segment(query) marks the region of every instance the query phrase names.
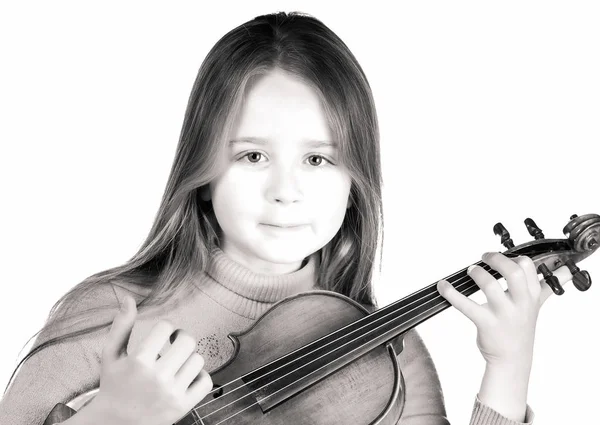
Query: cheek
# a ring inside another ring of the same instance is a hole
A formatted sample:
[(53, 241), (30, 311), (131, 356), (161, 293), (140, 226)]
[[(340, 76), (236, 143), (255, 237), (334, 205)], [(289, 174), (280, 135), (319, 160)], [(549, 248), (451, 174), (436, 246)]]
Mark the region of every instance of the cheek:
[(254, 210), (257, 203), (258, 191), (258, 185), (251, 179), (247, 176), (243, 177), (237, 176), (235, 172), (231, 172), (221, 177), (218, 181), (214, 182), (211, 188), (213, 207), (218, 220), (237, 222), (239, 218), (244, 216), (244, 213)]
[(350, 177), (342, 174), (329, 176), (329, 178), (318, 181), (313, 189), (315, 196), (314, 200), (320, 216), (326, 216), (341, 222), (345, 214), (351, 186)]

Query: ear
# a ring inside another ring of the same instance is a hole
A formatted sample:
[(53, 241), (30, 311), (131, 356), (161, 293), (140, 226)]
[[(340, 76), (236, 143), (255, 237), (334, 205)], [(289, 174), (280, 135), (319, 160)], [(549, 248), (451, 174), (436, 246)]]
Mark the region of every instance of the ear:
[(210, 186), (207, 184), (200, 188), (200, 196), (203, 201), (207, 202), (211, 200)]

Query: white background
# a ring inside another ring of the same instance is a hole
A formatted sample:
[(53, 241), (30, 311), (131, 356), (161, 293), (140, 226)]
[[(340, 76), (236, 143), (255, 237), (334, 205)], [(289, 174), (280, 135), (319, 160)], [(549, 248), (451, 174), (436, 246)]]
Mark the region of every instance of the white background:
[[(368, 6), (330, 5), (323, 1), (187, 2), (23, 2), (0, 5), (1, 73), (0, 77), (2, 220), (1, 239), (2, 287), (0, 323), (3, 338), (0, 366), (0, 386), (3, 391), (21, 349), (42, 324), (51, 306), (62, 294), (89, 275), (123, 263), (135, 253), (149, 231), (168, 176), (193, 80), (207, 52), (228, 30), (263, 13), (299, 10), (316, 16), (340, 36), (359, 60), (372, 86), (380, 119), (385, 187), (385, 240), (383, 273), (375, 289), (383, 306), (478, 260), (484, 251), (504, 251), (491, 227), (500, 220), (509, 229), (516, 245), (531, 240), (522, 221), (531, 216), (550, 238), (559, 238), (571, 214), (600, 213), (597, 184), (600, 101), (600, 8), (595, 1), (496, 2), (436, 1), (402, 2), (394, 6), (369, 0)], [(597, 417), (597, 386), (600, 379), (598, 332), (600, 294), (598, 284), (582, 294), (569, 283), (563, 296), (551, 296), (540, 313), (528, 400), (539, 424), (587, 423)], [(437, 365), (450, 419), (453, 424), (467, 424), (485, 365), (475, 343), (475, 326), (452, 308), (418, 327)], [(600, 254), (580, 264), (600, 280)]]

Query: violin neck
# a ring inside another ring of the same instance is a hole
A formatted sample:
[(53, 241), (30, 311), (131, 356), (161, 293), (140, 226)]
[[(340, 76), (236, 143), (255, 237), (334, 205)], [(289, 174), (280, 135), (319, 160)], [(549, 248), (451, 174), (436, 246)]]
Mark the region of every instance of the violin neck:
[[(374, 312), (363, 320), (379, 324), (369, 332), (373, 339), (388, 341), (404, 333), (441, 312), (452, 305), (438, 293), (437, 282), (424, 287), (412, 294)], [(453, 285), (455, 289), (467, 297), (480, 290), (475, 281), (469, 277), (465, 268), (443, 279)], [(476, 263), (498, 279), (502, 276), (483, 262)]]
[[(338, 331), (333, 334), (344, 333), (354, 335), (353, 341), (350, 345), (360, 345), (364, 347), (365, 352), (396, 337), (405, 333), (416, 326), (451, 306), (449, 302), (439, 294), (436, 282), (421, 289), (406, 297), (375, 311), (361, 319)], [(468, 276), (466, 267), (458, 272), (444, 278), (465, 296), (469, 296), (478, 291), (480, 287)], [(496, 278), (501, 278), (501, 274), (492, 269), (486, 264), (482, 262), (476, 263), (485, 269)]]

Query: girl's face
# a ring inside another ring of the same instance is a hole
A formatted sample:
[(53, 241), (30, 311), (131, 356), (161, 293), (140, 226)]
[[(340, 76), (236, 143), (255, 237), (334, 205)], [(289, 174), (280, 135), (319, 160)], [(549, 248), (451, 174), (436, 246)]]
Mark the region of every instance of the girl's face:
[(340, 229), (349, 203), (351, 179), (347, 169), (339, 163), (337, 150), (316, 92), (300, 80), (277, 69), (257, 80), (249, 90), (226, 151), (223, 171), (209, 186), (214, 210), (223, 234), (220, 248), (235, 261), (258, 273), (273, 274), (285, 274), (299, 269), (303, 259), (325, 246)]

